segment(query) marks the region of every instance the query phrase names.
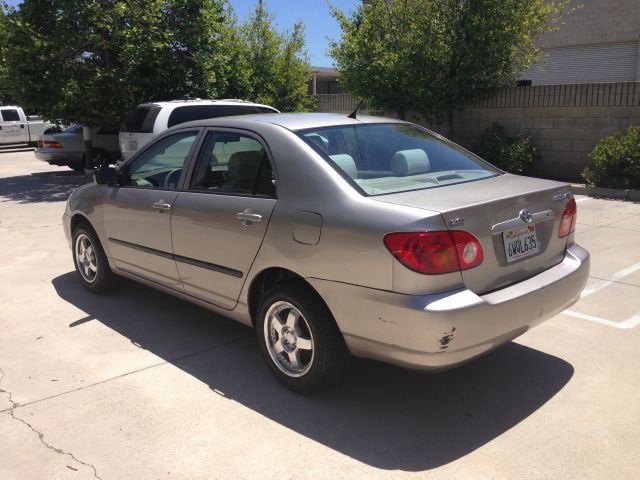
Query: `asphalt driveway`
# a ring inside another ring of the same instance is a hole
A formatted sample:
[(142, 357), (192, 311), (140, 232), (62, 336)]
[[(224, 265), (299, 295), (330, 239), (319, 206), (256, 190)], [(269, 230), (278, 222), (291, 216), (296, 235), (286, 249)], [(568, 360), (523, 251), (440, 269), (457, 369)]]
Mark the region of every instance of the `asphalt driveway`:
[(60, 220), (68, 193), (83, 180), (73, 171), (37, 162), (31, 150), (0, 152), (0, 479), (177, 479), (256, 478), (265, 479), (358, 478), (635, 479), (640, 471), (640, 237), (640, 204), (578, 197), (578, 242), (592, 252), (592, 275), (583, 299), (570, 309), (481, 360), (452, 371), (435, 375), (422, 375), (369, 361), (357, 361), (343, 386), (312, 397), (297, 396), (277, 385), (261, 359), (252, 329), (125, 279), (113, 294), (98, 296), (87, 293), (76, 278)]

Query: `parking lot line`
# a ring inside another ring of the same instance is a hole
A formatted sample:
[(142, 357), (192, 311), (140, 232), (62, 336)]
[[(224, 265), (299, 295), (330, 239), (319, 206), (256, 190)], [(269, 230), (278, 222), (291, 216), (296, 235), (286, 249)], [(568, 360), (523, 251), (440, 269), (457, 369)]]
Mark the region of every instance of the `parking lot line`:
[[(573, 317), (598, 323), (608, 326), (620, 329), (633, 329), (640, 324), (640, 313), (633, 316), (621, 322), (617, 322), (591, 315), (582, 313), (572, 310), (565, 310), (562, 313)], [(633, 273), (640, 270), (640, 262), (637, 263), (617, 272), (613, 274), (609, 280), (599, 280), (601, 282), (590, 288), (585, 288), (581, 295), (582, 299), (597, 292)]]
[(571, 310), (564, 310), (563, 314), (577, 318), (594, 322), (619, 329), (632, 329), (639, 325), (640, 325), (640, 314), (637, 314), (629, 318), (622, 322), (616, 322), (605, 319), (598, 317), (578, 312)]
[(617, 272), (613, 274), (609, 280), (601, 280), (597, 285), (590, 288), (585, 288), (581, 294), (581, 298), (586, 297), (606, 287), (639, 270), (640, 270), (640, 262), (637, 263)]
[(593, 200), (589, 197), (585, 197), (583, 198), (577, 199), (576, 201), (577, 203), (589, 200)]

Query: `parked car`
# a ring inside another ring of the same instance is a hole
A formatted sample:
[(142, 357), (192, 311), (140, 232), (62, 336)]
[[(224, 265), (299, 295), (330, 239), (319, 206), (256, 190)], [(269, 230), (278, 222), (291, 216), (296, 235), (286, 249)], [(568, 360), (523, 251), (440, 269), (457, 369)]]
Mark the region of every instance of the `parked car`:
[(165, 102), (156, 102), (141, 104), (129, 114), (120, 129), (120, 149), (124, 160), (129, 158), (152, 139), (167, 129), (185, 122), (228, 116), (279, 112), (275, 108), (265, 105), (235, 99), (215, 100), (189, 99), (191, 100), (177, 100)]
[[(37, 158), (52, 165), (67, 166), (75, 170), (84, 170), (87, 166), (82, 125), (74, 125), (60, 133), (41, 135), (38, 139), (35, 154)], [(118, 142), (118, 130), (95, 126), (92, 130), (92, 145), (94, 156), (94, 165), (106, 165), (114, 162), (120, 158)]]
[(23, 144), (35, 145), (37, 137), (49, 130), (57, 128), (53, 123), (43, 121), (40, 117), (34, 116), (27, 116), (22, 108), (17, 106), (0, 106), (0, 145)]
[(350, 354), (416, 369), (439, 370), (459, 365), (510, 341), (577, 301), (589, 275), (590, 254), (575, 242), (576, 204), (568, 184), (507, 174), (460, 147), (423, 128), (402, 121), (372, 117), (351, 118), (336, 114), (266, 114), (192, 122), (170, 129), (116, 169), (100, 169), (95, 182), (77, 189), (70, 197), (62, 221), (81, 283), (92, 292), (104, 291), (117, 275), (128, 277), (253, 326), (266, 361), (279, 380), (292, 389), (306, 391), (319, 387), (343, 371)]

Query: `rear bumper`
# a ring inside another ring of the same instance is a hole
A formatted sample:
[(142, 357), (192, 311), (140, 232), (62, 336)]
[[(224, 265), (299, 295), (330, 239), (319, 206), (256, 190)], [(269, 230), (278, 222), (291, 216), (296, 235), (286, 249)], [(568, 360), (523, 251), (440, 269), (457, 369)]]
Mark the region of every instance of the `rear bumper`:
[(43, 149), (37, 148), (34, 153), (39, 160), (55, 165), (63, 166), (67, 165), (80, 165), (83, 157), (83, 152), (76, 152), (62, 151), (50, 149)]
[(356, 356), (375, 359), (410, 368), (425, 370), (441, 370), (453, 367), (485, 353), (519, 336), (531, 328), (561, 312), (577, 301), (587, 281), (590, 265), (589, 252), (575, 244), (569, 248), (563, 261), (538, 275), (501, 290), (480, 296), (466, 289), (462, 289), (433, 295), (413, 296), (316, 279), (308, 279), (321, 295), (331, 310), (352, 353)]

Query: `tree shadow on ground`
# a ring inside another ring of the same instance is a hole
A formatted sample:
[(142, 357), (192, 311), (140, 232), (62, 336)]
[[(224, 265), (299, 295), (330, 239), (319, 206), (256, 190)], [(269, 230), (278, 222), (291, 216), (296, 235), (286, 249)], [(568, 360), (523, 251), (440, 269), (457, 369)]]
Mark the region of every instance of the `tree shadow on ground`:
[(85, 312), (87, 316), (72, 323), (70, 327), (96, 320), (127, 338), (136, 345), (166, 360), (209, 386), (213, 395), (223, 395), (272, 420), (334, 450), (374, 467), (387, 470), (421, 471), (439, 467), (468, 454), (509, 430), (541, 407), (568, 383), (573, 374), (573, 367), (561, 359), (515, 343), (511, 343), (487, 356), (460, 368), (439, 374), (424, 375), (369, 361), (356, 360), (342, 384), (314, 396), (302, 396), (289, 392), (277, 383), (262, 360), (252, 329), (160, 292), (124, 279), (115, 291), (106, 295), (92, 295), (84, 290), (73, 271), (53, 279), (52, 283), (60, 297)]
[(53, 202), (63, 201), (67, 199), (71, 192), (79, 186), (92, 180), (85, 176), (84, 172), (77, 172), (70, 170), (68, 171), (35, 173), (28, 175), (17, 176), (0, 178), (0, 201), (14, 201), (18, 203)]

